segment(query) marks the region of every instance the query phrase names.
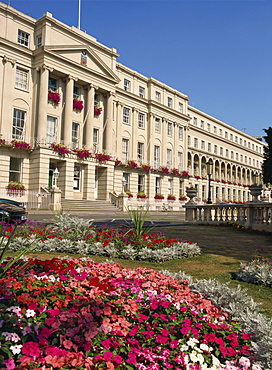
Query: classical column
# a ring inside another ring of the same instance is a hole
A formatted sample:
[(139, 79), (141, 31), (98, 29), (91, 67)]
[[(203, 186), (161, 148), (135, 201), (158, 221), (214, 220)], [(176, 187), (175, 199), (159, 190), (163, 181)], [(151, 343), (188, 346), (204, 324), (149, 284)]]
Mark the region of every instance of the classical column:
[(146, 126), (147, 134), (147, 146), (146, 150), (147, 154), (147, 163), (148, 161), (150, 165), (153, 165), (154, 159), (154, 145), (153, 136), (155, 131), (155, 127), (154, 123), (155, 119), (155, 115), (154, 114), (150, 112), (148, 115), (148, 121)]
[(132, 159), (134, 159), (138, 161), (137, 144), (136, 136), (138, 124), (138, 116), (139, 110), (135, 108), (132, 108), (132, 121), (131, 126), (132, 124), (131, 136), (132, 140), (131, 141), (131, 147)]
[(167, 140), (166, 136), (167, 124), (167, 120), (164, 118), (162, 118), (162, 128), (161, 126), (162, 132), (162, 153), (161, 162), (160, 164), (164, 166), (167, 165), (166, 160), (166, 152)]
[(1, 92), (0, 94), (1, 98), (1, 122), (0, 131), (4, 138), (10, 140), (12, 136), (10, 136), (12, 131), (11, 127), (7, 123), (7, 117), (11, 118), (10, 117), (10, 109), (12, 98), (12, 93), (14, 89), (14, 85), (10, 82), (13, 75), (15, 79), (15, 72), (13, 71), (16, 61), (15, 59), (12, 59), (6, 56), (2, 58), (3, 74), (1, 70), (2, 78), (2, 83), (0, 84)]
[(116, 126), (115, 145), (115, 150), (117, 158), (123, 160), (122, 155), (122, 123), (123, 115), (122, 113), (123, 105), (122, 103), (118, 101), (117, 104), (117, 116), (116, 120), (117, 120)]
[(173, 125), (173, 136), (174, 134), (173, 141), (174, 139), (173, 148), (173, 158), (172, 167), (177, 168), (178, 168), (178, 161), (177, 157), (178, 149), (177, 151), (178, 143), (178, 126), (177, 122), (174, 122)]
[(42, 66), (38, 67), (38, 69), (40, 72), (39, 98), (38, 109), (37, 135), (37, 140), (38, 144), (46, 144), (46, 135), (47, 117), (47, 113), (48, 91), (48, 86), (49, 72), (53, 72), (53, 69), (43, 64)]
[(86, 107), (86, 111), (84, 121), (85, 143), (86, 149), (93, 150), (93, 131), (94, 111), (94, 97), (95, 89), (93, 84), (88, 84), (85, 88), (87, 91)]
[(104, 136), (105, 150), (107, 153), (111, 153), (115, 150), (113, 150), (114, 146), (113, 127), (113, 103), (114, 93), (110, 91), (107, 97), (107, 103), (106, 110), (107, 114), (104, 129)]
[(74, 81), (78, 81), (76, 80), (78, 79), (70, 75), (68, 75), (66, 79), (66, 91), (65, 98), (64, 117), (63, 136), (63, 140), (65, 145), (69, 145), (71, 143), (72, 127), (72, 122), (73, 102), (73, 95)]

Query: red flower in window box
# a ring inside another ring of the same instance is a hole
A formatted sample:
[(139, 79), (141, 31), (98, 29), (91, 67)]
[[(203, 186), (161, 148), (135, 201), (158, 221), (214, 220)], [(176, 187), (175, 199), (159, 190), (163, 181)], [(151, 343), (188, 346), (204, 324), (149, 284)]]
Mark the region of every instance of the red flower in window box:
[(52, 143), (50, 146), (50, 147), (52, 150), (60, 155), (64, 155), (70, 153), (70, 150), (63, 144)]
[(154, 197), (154, 199), (159, 199), (160, 200), (164, 199), (164, 196), (162, 194), (156, 193)]
[(181, 177), (185, 178), (189, 178), (190, 176), (188, 172), (186, 171), (182, 171), (181, 176)]
[(175, 175), (179, 175), (179, 170), (175, 168), (173, 168), (171, 172), (171, 173)]
[(133, 196), (133, 195), (130, 190), (125, 190), (125, 192), (128, 196), (128, 198), (132, 198)]
[(161, 166), (160, 169), (163, 173), (168, 174), (169, 174), (169, 169), (167, 167), (163, 166)]
[(74, 98), (73, 101), (73, 109), (80, 110), (84, 109), (83, 108), (83, 101), (81, 101), (77, 99)]
[(111, 156), (104, 153), (95, 153), (95, 157), (98, 161), (103, 162), (107, 161), (111, 159)]
[(54, 102), (55, 104), (59, 104), (60, 102), (60, 94), (51, 90), (49, 90), (48, 93), (48, 100)]
[(81, 148), (83, 149), (75, 148), (77, 149), (73, 149), (73, 152), (78, 155), (76, 156), (81, 159), (86, 159), (90, 157), (92, 153), (89, 150), (85, 149)]
[(172, 200), (172, 201), (176, 200), (176, 197), (174, 195), (170, 194), (167, 196), (167, 200)]
[(129, 167), (136, 168), (138, 167), (138, 164), (133, 160), (128, 160), (127, 163), (128, 168)]
[(98, 116), (99, 115), (101, 114), (102, 108), (98, 107), (99, 106), (94, 106), (94, 115)]
[(119, 165), (123, 162), (121, 160), (117, 159), (115, 161), (115, 165)]
[(29, 144), (23, 141), (13, 140), (12, 139), (11, 144), (14, 148), (25, 150), (31, 149), (31, 148), (30, 144)]

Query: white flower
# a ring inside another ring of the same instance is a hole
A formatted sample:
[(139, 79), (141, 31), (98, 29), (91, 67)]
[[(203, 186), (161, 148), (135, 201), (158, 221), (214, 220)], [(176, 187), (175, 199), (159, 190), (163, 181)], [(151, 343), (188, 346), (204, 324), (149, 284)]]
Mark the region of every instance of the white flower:
[(191, 361), (195, 363), (198, 362), (198, 359), (196, 351), (193, 351), (193, 352), (189, 354)]
[(218, 366), (217, 367), (221, 365), (219, 360), (213, 355), (212, 356), (212, 362), (214, 366)]
[(209, 351), (210, 350), (208, 346), (204, 343), (201, 343), (200, 345), (200, 349), (203, 351)]
[(28, 309), (27, 309), (25, 313), (25, 315), (27, 318), (35, 316), (35, 314), (36, 314), (34, 310)]
[(195, 347), (196, 343), (200, 342), (198, 340), (194, 338), (190, 338), (187, 343), (187, 345), (192, 347), (193, 349)]
[(183, 344), (180, 348), (180, 350), (184, 352), (188, 350), (189, 347), (187, 345)]
[(16, 343), (19, 341), (20, 341), (20, 337), (15, 333), (3, 332), (2, 335), (4, 335), (6, 340), (9, 340)]
[(10, 349), (14, 355), (22, 353), (21, 352), (22, 345), (13, 345), (15, 346), (10, 346)]

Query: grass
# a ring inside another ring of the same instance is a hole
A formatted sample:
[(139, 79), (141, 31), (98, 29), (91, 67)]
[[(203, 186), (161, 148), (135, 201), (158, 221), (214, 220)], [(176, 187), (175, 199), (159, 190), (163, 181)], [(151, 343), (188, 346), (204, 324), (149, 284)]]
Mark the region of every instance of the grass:
[[(197, 279), (216, 279), (222, 283), (230, 282), (230, 287), (235, 287), (240, 284), (256, 302), (262, 303), (262, 308), (267, 316), (272, 317), (272, 289), (267, 287), (259, 286), (242, 282), (235, 280), (236, 274), (240, 266), (240, 262), (252, 260), (256, 249), (262, 247), (266, 251), (272, 255), (272, 236), (255, 233), (251, 233), (241, 230), (236, 230), (230, 227), (188, 225), (182, 226), (173, 226), (155, 229), (151, 232), (160, 232), (170, 238), (174, 237), (195, 242), (201, 247), (203, 253), (201, 256), (189, 258), (181, 260), (173, 260), (160, 263), (153, 263), (142, 261), (135, 261), (116, 259), (112, 259), (124, 268), (133, 269), (139, 267), (143, 267), (158, 270), (166, 269), (173, 272), (184, 271), (189, 275)], [(29, 253), (33, 257), (41, 259), (53, 258), (61, 254), (33, 253)], [(104, 262), (107, 258), (96, 256), (89, 256), (96, 262)], [(76, 258), (82, 256), (76, 255), (69, 255)]]

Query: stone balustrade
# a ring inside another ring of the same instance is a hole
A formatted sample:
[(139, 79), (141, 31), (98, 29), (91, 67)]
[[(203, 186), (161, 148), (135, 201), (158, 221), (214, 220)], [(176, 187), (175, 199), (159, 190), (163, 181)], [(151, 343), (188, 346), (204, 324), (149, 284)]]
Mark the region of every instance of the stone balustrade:
[(260, 202), (250, 202), (242, 204), (208, 204), (200, 205), (188, 203), (184, 205), (185, 210), (185, 217), (186, 221), (199, 224), (220, 224), (233, 223), (243, 225), (249, 229), (272, 231), (272, 203)]

